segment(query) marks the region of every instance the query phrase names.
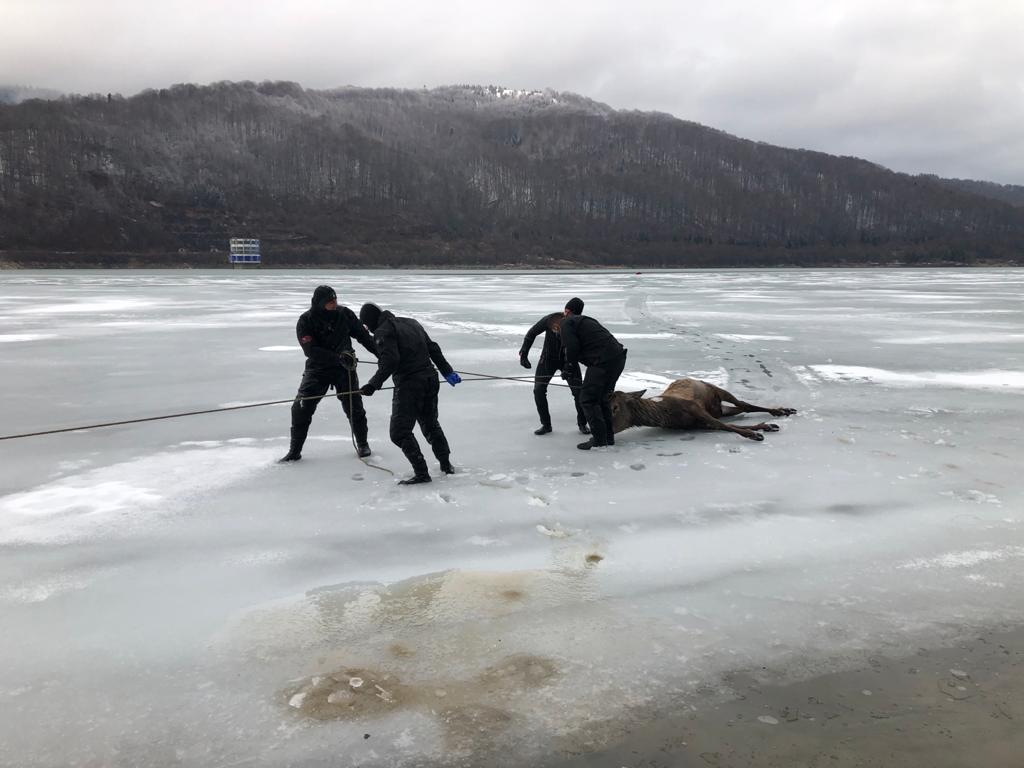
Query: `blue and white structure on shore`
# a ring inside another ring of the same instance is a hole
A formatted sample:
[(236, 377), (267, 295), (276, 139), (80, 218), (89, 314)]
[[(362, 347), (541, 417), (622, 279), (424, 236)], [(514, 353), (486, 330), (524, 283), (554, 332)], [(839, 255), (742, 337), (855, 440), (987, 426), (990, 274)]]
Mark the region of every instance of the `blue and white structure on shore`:
[(261, 265), (260, 240), (251, 238), (231, 238), (229, 242), (229, 260), (232, 265)]

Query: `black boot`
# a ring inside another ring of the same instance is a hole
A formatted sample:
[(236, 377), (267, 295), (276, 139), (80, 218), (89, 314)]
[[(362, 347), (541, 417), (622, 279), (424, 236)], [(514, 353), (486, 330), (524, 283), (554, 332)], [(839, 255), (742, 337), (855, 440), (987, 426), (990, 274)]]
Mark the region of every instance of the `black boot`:
[(277, 462), (282, 463), (301, 460), (301, 453), (306, 437), (308, 430), (308, 426), (304, 428), (291, 427), (291, 435), (289, 451)]
[(581, 450), (589, 450), (593, 448), (604, 447), (610, 444), (606, 442), (599, 442), (593, 436), (590, 439), (577, 445), (577, 448)]
[(397, 483), (400, 485), (410, 485), (433, 482), (431, 476), (425, 470), (422, 474), (418, 472), (409, 478), (401, 480)]
[(586, 422), (582, 422), (578, 424), (579, 433), (585, 435), (590, 435), (591, 431), (588, 426)]
[(370, 456), (372, 452), (366, 440), (361, 442), (357, 443), (357, 454), (360, 458), (364, 458)]
[(552, 428), (550, 424), (542, 424), (539, 428), (534, 431), (534, 435), (544, 435), (552, 432)]
[(448, 457), (446, 457), (439, 460), (440, 466), (441, 471), (445, 474), (454, 474), (455, 470)]

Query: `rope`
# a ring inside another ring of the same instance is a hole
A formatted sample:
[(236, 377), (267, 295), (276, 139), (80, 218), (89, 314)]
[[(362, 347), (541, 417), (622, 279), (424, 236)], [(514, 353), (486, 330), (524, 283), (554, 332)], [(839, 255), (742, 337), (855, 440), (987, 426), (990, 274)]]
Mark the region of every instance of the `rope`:
[[(81, 431), (149, 422), (253, 408), (311, 400), (318, 400), (328, 396), (349, 397), (351, 407), (352, 397), (361, 391), (357, 389), (348, 391), (301, 397), (213, 408), (122, 420), (6, 435), (0, 435), (0, 441)], [(504, 380), (522, 383), (532, 383), (534, 376), (518, 376), (514, 377), (500, 376), (464, 371), (456, 371), (461, 375), (474, 378), (465, 378), (462, 382)], [(549, 386), (554, 386), (571, 388), (570, 385), (551, 382)], [(367, 465), (390, 472), (390, 470), (370, 464), (364, 460)], [(382, 387), (380, 391), (393, 390), (394, 386)], [(353, 432), (352, 437), (354, 443), (355, 438)], [(349, 417), (351, 433), (351, 418)]]
[[(532, 383), (536, 377), (535, 375), (527, 375), (510, 377), (506, 376), (500, 376), (464, 371), (455, 371), (461, 375), (464, 374), (468, 376), (480, 377), (476, 379), (463, 379), (463, 381), (486, 380), (503, 380), (521, 383)], [(549, 382), (549, 386), (573, 388), (571, 385), (552, 382)]]
[[(0, 440), (6, 440), (79, 431), (170, 419), (196, 415), (200, 415), (289, 403), (293, 403), (297, 399), (301, 401), (316, 400), (334, 395), (326, 393), (323, 395), (307, 396), (299, 398), (292, 397), (287, 399), (254, 403), (175, 413), (155, 416), (62, 428), (26, 433), (0, 436)], [(358, 390), (354, 392), (335, 393), (339, 396), (357, 394)], [(382, 387), (384, 391), (394, 387)]]
[[(348, 397), (349, 407), (346, 414), (350, 427), (350, 434), (352, 445), (358, 459), (367, 466), (388, 473), (392, 476), (396, 476), (394, 472), (388, 468), (379, 465), (373, 464), (365, 457), (359, 455), (359, 449), (354, 432), (352, 421), (352, 412), (354, 400), (354, 394), (362, 390), (353, 390), (353, 375), (355, 367), (354, 364), (352, 368), (347, 368), (349, 392), (345, 393)], [(351, 357), (354, 363), (359, 362), (354, 354), (346, 352), (342, 355), (347, 355)]]

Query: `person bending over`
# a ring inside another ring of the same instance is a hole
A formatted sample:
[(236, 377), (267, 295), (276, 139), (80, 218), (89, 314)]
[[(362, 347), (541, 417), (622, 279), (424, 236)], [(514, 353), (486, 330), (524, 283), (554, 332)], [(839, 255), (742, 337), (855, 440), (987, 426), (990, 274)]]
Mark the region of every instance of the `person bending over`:
[(373, 333), (378, 353), (378, 370), (361, 390), (363, 396), (371, 396), (392, 376), (394, 384), (389, 437), (403, 452), (413, 468), (414, 476), (399, 482), (404, 485), (432, 482), (427, 465), (413, 431), (414, 425), (418, 423), (444, 473), (449, 474), (455, 472), (450, 460), (450, 448), (438, 419), (438, 368), (450, 385), (454, 386), (462, 381), (444, 357), (440, 348), (428, 335), (419, 322), (411, 318), (397, 317), (389, 311), (382, 311), (376, 304), (368, 303), (360, 308), (359, 320)]
[(617, 380), (624, 370), (627, 351), (597, 320), (582, 314), (584, 303), (578, 298), (573, 298), (565, 305), (565, 319), (561, 322), (560, 333), (565, 352), (566, 365), (574, 371), (573, 376), (579, 376), (579, 363), (587, 367), (581, 390), (580, 400), (592, 434), (588, 441), (578, 444), (579, 449), (584, 450), (614, 444), (611, 407), (609, 398), (614, 391)]

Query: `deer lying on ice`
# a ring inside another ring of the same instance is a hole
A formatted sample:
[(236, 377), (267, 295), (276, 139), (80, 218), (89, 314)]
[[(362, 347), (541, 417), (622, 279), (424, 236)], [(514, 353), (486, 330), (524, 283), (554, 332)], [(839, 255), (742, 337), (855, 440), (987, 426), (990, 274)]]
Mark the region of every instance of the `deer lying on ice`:
[[(632, 427), (649, 426), (670, 429), (706, 429), (730, 431), (759, 442), (765, 438), (761, 432), (774, 432), (780, 430), (777, 424), (761, 423), (750, 426), (735, 426), (721, 421), (720, 418), (745, 413), (765, 412), (773, 416), (787, 416), (797, 413), (793, 408), (771, 408), (743, 402), (722, 388), (697, 379), (685, 378), (672, 382), (661, 395), (643, 400), (646, 390), (627, 393), (616, 391), (611, 396), (613, 431), (617, 433)], [(730, 403), (735, 407), (723, 407), (723, 401)]]

